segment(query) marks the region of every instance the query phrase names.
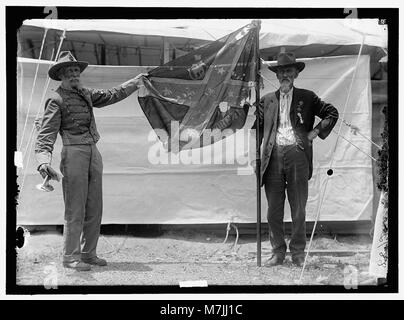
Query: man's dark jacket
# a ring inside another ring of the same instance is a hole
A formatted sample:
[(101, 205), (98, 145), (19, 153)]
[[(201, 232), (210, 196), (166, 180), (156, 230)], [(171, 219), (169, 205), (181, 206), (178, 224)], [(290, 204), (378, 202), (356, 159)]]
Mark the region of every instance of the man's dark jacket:
[[(312, 160), (313, 156), (312, 142), (308, 140), (307, 135), (313, 128), (316, 116), (322, 119), (316, 127), (319, 131), (318, 135), (321, 139), (325, 139), (330, 133), (337, 121), (339, 115), (337, 109), (330, 104), (323, 101), (313, 92), (309, 90), (294, 87), (292, 100), (290, 110), (290, 116), (291, 122), (296, 138), (298, 146), (304, 150), (309, 163), (309, 180), (312, 176), (313, 166)], [(263, 141), (261, 156), (261, 187), (263, 184), (263, 176), (268, 165), (275, 142), (279, 115), (279, 98), (280, 92), (278, 90), (262, 97), (259, 107), (260, 131), (259, 137), (260, 145)], [(256, 122), (252, 128), (256, 129)]]

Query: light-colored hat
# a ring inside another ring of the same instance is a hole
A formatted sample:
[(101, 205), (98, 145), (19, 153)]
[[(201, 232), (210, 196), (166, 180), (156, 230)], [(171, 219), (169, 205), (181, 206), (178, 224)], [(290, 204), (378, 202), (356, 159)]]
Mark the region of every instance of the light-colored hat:
[(300, 73), (305, 67), (305, 63), (303, 62), (296, 62), (295, 54), (291, 52), (282, 52), (278, 54), (277, 60), (277, 64), (275, 65), (270, 65), (268, 66), (269, 70), (270, 70), (276, 73), (279, 68), (282, 67), (288, 67), (293, 66), (297, 68)]
[(56, 63), (49, 69), (48, 74), (50, 78), (57, 81), (62, 81), (59, 77), (59, 72), (61, 68), (64, 68), (70, 66), (79, 66), (81, 73), (88, 66), (88, 62), (82, 61), (77, 61), (71, 53), (70, 51), (62, 51), (60, 54), (58, 59)]

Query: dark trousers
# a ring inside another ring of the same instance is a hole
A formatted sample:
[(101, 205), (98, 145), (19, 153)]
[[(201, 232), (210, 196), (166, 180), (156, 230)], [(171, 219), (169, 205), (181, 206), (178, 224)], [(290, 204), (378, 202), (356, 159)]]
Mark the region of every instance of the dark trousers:
[(284, 237), (284, 226), (283, 222), (284, 216), (285, 190), (286, 190), (291, 210), (292, 226), (292, 234), (289, 246), (290, 251), (293, 257), (304, 256), (304, 251), (306, 243), (305, 209), (308, 196), (308, 184), (309, 164), (304, 152), (299, 146), (295, 145), (289, 146), (275, 146), (272, 152), (269, 164), (263, 177), (265, 186), (265, 190), (268, 203), (268, 210), (267, 214), (269, 229), (269, 236), (272, 247), (273, 253), (281, 256), (285, 255), (287, 247)]
[(102, 177), (103, 165), (101, 155), (95, 145), (73, 145), (69, 146), (64, 146), (62, 150), (60, 169), (64, 177), (62, 181), (63, 194), (65, 206), (64, 225), (64, 237), (63, 260), (67, 262), (83, 259), (88, 259), (96, 256), (96, 248), (100, 232), (102, 213)]

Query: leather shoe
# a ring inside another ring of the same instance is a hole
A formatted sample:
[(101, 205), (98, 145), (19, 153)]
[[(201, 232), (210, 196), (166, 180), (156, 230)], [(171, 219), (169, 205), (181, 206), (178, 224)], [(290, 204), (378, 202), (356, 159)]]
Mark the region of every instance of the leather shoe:
[(107, 265), (107, 261), (104, 259), (103, 259), (96, 257), (92, 257), (94, 258), (86, 259), (82, 259), (82, 261), (88, 264), (92, 265), (101, 266), (105, 266)]
[(70, 262), (63, 262), (63, 267), (77, 270), (78, 271), (89, 271), (91, 270), (91, 266), (88, 264), (81, 261), (74, 261)]
[(301, 267), (304, 263), (304, 259), (305, 261), (304, 257), (300, 256), (296, 256), (298, 257), (292, 257), (292, 260), (293, 264), (299, 267)]
[(282, 265), (284, 260), (284, 256), (279, 255), (277, 254), (273, 254), (266, 263), (266, 266), (271, 266)]

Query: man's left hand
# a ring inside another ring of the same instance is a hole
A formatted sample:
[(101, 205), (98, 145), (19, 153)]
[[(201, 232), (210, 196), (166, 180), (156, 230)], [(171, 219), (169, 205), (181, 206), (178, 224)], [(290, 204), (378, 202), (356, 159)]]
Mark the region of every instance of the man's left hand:
[(142, 80), (143, 77), (148, 77), (148, 73), (141, 73), (139, 74), (135, 77), (133, 79), (138, 81), (139, 83), (142, 82), (143, 78)]
[(142, 73), (138, 74), (135, 78), (136, 79), (143, 77), (147, 77), (150, 75), (147, 73)]
[(313, 141), (318, 135), (319, 131), (318, 129), (314, 129), (312, 130), (308, 133), (308, 137), (307, 135), (309, 141)]

